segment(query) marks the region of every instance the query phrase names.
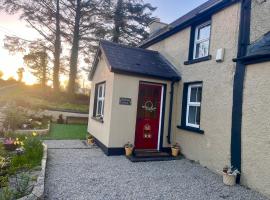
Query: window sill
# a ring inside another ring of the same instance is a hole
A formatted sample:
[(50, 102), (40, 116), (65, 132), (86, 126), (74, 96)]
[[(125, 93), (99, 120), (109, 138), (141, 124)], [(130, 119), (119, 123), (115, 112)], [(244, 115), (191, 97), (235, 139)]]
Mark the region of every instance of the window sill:
[(196, 59), (190, 60), (184, 62), (184, 65), (189, 65), (201, 62), (211, 60), (212, 58), (211, 54), (210, 56), (209, 54), (208, 56)]
[(93, 116), (93, 117), (90, 118), (98, 122), (103, 123), (104, 123), (104, 120), (102, 118), (98, 118)]
[(196, 128), (184, 126), (177, 126), (178, 129), (187, 130), (185, 131), (193, 132), (199, 134), (204, 134), (204, 131), (199, 129), (200, 128)]

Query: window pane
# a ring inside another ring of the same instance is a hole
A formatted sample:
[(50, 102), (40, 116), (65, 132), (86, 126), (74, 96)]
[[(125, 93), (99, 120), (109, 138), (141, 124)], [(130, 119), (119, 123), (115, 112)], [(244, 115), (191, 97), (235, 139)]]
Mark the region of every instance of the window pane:
[(200, 123), (200, 117), (201, 107), (197, 107), (196, 118), (196, 124), (199, 125)]
[(196, 87), (192, 87), (190, 91), (190, 102), (196, 102), (196, 100), (197, 88)]
[(209, 48), (209, 40), (196, 44), (195, 49), (195, 58), (199, 58), (203, 57), (208, 56)]
[(100, 100), (98, 100), (97, 111), (97, 115), (101, 115), (102, 114), (101, 109), (102, 111), (102, 101)]
[(189, 106), (188, 122), (188, 123), (193, 124), (197, 123), (195, 122), (196, 116), (195, 118), (196, 114), (196, 106)]
[(212, 26), (208, 25), (207, 26), (200, 28), (199, 27), (198, 34), (198, 38), (197, 39), (199, 40), (206, 39), (210, 38), (210, 30), (211, 28), (210, 27)]
[(198, 87), (197, 92), (197, 102), (201, 102), (202, 91), (202, 87)]
[(102, 85), (99, 86), (99, 91), (98, 96), (101, 97), (102, 97), (103, 89)]
[(101, 113), (103, 117), (104, 114), (104, 99), (102, 102), (102, 110)]

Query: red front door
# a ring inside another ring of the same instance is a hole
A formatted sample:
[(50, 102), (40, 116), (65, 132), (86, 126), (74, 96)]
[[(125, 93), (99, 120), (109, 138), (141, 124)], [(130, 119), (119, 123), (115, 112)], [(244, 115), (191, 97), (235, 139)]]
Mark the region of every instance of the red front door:
[(160, 112), (161, 104), (162, 86), (153, 84), (145, 83), (140, 83), (139, 90), (138, 100), (137, 115), (136, 127), (135, 142), (135, 149), (157, 149), (158, 145), (159, 130)]

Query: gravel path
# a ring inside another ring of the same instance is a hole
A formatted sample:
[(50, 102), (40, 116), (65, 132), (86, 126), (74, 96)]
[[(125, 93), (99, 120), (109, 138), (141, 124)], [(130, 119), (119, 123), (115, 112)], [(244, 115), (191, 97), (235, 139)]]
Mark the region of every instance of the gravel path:
[[(61, 146), (64, 148), (54, 149), (49, 149), (45, 185), (46, 199), (51, 200), (57, 199), (70, 200), (163, 200), (167, 199), (188, 200), (265, 200), (268, 199), (255, 192), (240, 186), (232, 187), (222, 185), (222, 178), (197, 164), (184, 159), (175, 161), (136, 163), (132, 163), (123, 156), (115, 157), (108, 157), (103, 154), (100, 149), (95, 148), (87, 149), (84, 148), (68, 149), (70, 142), (61, 141), (53, 142), (48, 147)], [(81, 147), (86, 147), (81, 141)], [(67, 145), (64, 149), (65, 143)]]

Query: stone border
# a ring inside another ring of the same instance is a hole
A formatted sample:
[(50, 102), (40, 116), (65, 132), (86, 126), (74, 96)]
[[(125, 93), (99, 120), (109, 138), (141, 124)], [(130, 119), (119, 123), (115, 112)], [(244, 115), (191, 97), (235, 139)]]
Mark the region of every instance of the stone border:
[(15, 133), (18, 134), (23, 134), (28, 135), (33, 133), (34, 132), (35, 132), (39, 135), (45, 135), (49, 133), (51, 125), (49, 124), (51, 124), (49, 121), (48, 126), (48, 128), (44, 129), (30, 129), (26, 130), (22, 129), (15, 130)]
[(40, 200), (44, 199), (45, 181), (45, 174), (47, 158), (47, 153), (48, 149), (47, 145), (43, 143), (43, 157), (41, 162), (41, 166), (42, 168), (39, 175), (37, 179), (37, 181), (32, 191), (32, 193), (19, 199), (20, 200)]

